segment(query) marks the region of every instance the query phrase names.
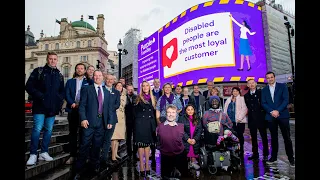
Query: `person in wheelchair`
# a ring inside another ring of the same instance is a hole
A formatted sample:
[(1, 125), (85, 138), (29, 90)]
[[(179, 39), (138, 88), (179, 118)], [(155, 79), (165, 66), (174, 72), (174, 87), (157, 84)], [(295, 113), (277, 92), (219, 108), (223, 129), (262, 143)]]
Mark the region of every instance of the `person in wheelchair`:
[[(236, 135), (236, 133), (232, 128), (233, 124), (227, 114), (223, 112), (220, 108), (220, 98), (217, 96), (212, 96), (208, 99), (211, 106), (209, 110), (204, 113), (202, 121), (204, 136), (203, 140), (204, 146), (200, 150), (200, 166), (203, 168), (207, 168), (211, 174), (215, 174), (217, 171), (217, 167), (227, 168), (232, 165), (230, 163), (233, 159), (232, 155), (236, 157), (235, 152), (238, 148), (233, 148), (234, 144), (238, 147), (239, 145), (239, 140)], [(239, 163), (234, 162), (234, 164), (237, 168)]]

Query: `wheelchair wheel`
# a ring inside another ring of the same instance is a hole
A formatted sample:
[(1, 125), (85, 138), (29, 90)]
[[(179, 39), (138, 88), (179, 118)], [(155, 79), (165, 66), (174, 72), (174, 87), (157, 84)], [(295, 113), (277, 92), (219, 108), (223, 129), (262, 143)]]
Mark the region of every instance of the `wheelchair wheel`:
[(199, 164), (201, 168), (201, 169), (205, 169), (207, 166), (208, 161), (207, 157), (208, 159), (206, 151), (204, 148), (200, 148), (199, 163)]
[(215, 166), (211, 165), (209, 165), (208, 168), (209, 173), (212, 175), (216, 174), (217, 172), (217, 168)]

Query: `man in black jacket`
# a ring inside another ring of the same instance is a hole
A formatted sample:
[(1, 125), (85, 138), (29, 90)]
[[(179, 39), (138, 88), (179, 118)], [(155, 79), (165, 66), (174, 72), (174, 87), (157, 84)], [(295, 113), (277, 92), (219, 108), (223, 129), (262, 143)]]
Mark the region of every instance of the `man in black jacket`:
[[(132, 85), (130, 84), (128, 84), (126, 90), (127, 88), (127, 103), (125, 107), (126, 133), (126, 137), (127, 153), (129, 157), (136, 154), (137, 152), (136, 146), (135, 148), (134, 146), (132, 151), (132, 139), (134, 123), (133, 113), (133, 109), (137, 96), (138, 95), (134, 94), (134, 89)], [(136, 159), (134, 158), (133, 158), (134, 160)]]
[(41, 130), (44, 129), (43, 137), (41, 147), (41, 151), (39, 155), (39, 160), (52, 161), (53, 159), (48, 153), (48, 147), (50, 143), (55, 116), (58, 115), (63, 103), (64, 95), (64, 79), (61, 73), (57, 68), (58, 58), (57, 54), (54, 52), (48, 52), (47, 57), (47, 64), (43, 67), (39, 67), (34, 69), (29, 78), (26, 84), (26, 90), (28, 94), (32, 96), (33, 102), (32, 110), (33, 116), (34, 125), (31, 136), (31, 140), (30, 155), (27, 165), (34, 165), (37, 160), (37, 153), (40, 135)]
[(247, 159), (251, 160), (255, 160), (259, 159), (258, 147), (257, 138), (257, 130), (259, 130), (260, 135), (262, 139), (263, 147), (263, 161), (267, 161), (269, 153), (268, 149), (267, 128), (267, 123), (264, 117), (265, 117), (265, 112), (261, 104), (261, 90), (256, 88), (257, 84), (254, 79), (249, 79), (247, 82), (247, 86), (248, 86), (250, 90), (244, 95), (246, 105), (248, 109), (248, 126), (250, 130), (251, 137), (252, 143), (252, 149), (253, 155)]

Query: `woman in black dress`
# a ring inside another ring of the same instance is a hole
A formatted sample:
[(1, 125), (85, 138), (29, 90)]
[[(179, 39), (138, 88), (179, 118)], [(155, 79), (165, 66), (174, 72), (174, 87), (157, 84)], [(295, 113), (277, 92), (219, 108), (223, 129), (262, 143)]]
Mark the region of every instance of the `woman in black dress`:
[[(134, 108), (134, 144), (138, 147), (138, 151), (140, 163), (140, 171), (139, 176), (145, 176), (145, 172), (148, 176), (150, 173), (149, 158), (150, 150), (150, 146), (154, 145), (155, 143), (156, 118), (155, 113), (155, 107), (157, 102), (155, 97), (153, 96), (152, 91), (150, 85), (147, 81), (143, 81), (141, 85), (140, 92), (137, 98), (136, 104)], [(143, 160), (145, 156), (145, 164)]]

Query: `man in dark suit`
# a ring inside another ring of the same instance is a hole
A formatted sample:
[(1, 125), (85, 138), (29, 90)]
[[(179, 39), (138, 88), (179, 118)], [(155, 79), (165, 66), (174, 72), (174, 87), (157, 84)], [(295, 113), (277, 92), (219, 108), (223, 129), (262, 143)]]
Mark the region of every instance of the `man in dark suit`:
[(271, 134), (271, 148), (272, 146), (271, 158), (266, 163), (271, 164), (277, 161), (278, 147), (278, 127), (279, 125), (284, 140), (286, 153), (288, 157), (291, 166), (295, 166), (295, 162), (294, 158), (292, 142), (290, 136), (290, 131), (289, 120), (290, 116), (287, 107), (289, 100), (288, 89), (285, 84), (281, 83), (277, 83), (275, 80), (275, 74), (272, 72), (267, 72), (266, 77), (268, 84), (267, 86), (263, 88), (262, 93), (262, 105), (266, 112), (266, 120), (268, 121), (269, 127)]
[(261, 104), (261, 90), (256, 88), (257, 84), (254, 79), (249, 79), (247, 82), (247, 86), (248, 86), (250, 90), (244, 95), (245, 102), (248, 109), (248, 126), (250, 130), (250, 132), (252, 143), (252, 149), (253, 155), (247, 159), (252, 160), (258, 160), (259, 158), (258, 148), (257, 135), (257, 130), (259, 130), (260, 135), (262, 139), (263, 147), (263, 161), (267, 161), (268, 159), (269, 152), (268, 148), (267, 129), (267, 123), (265, 120), (265, 112)]
[[(84, 86), (90, 85), (94, 83), (91, 79), (87, 79), (85, 75), (86, 71), (86, 66), (82, 63), (78, 63), (75, 67), (75, 71), (72, 79), (69, 79), (66, 83), (65, 91), (65, 95), (67, 103), (66, 108), (66, 112), (68, 112), (69, 137), (69, 145), (70, 157), (66, 162), (66, 164), (72, 164), (74, 161), (77, 154), (77, 146), (78, 128), (80, 124), (79, 121), (79, 111), (78, 111), (80, 99), (81, 89)], [(81, 140), (81, 135), (80, 138)]]
[(209, 96), (207, 96), (211, 94), (209, 93), (214, 86), (214, 82), (213, 81), (209, 81), (208, 80), (207, 85), (208, 90), (206, 90), (203, 92), (203, 96), (206, 98), (210, 97)]
[(73, 179), (79, 179), (86, 161), (89, 154), (90, 145), (92, 145), (91, 149), (90, 164), (91, 164), (90, 169), (94, 170), (95, 173), (99, 172), (100, 163), (99, 159), (105, 131), (112, 129), (114, 125), (113, 108), (110, 100), (112, 95), (106, 88), (102, 86), (103, 76), (101, 71), (97, 70), (94, 73), (94, 84), (81, 89), (81, 96), (79, 106), (79, 112), (81, 125), (82, 135), (81, 146), (80, 144), (79, 155), (76, 164), (76, 177)]
[[(137, 148), (135, 147), (134, 146), (132, 151), (132, 139), (134, 123), (133, 112), (133, 108), (136, 101), (137, 96), (138, 95), (134, 94), (134, 89), (132, 85), (130, 84), (128, 84), (126, 90), (127, 88), (127, 103), (125, 107), (126, 133), (126, 137), (127, 153), (129, 157), (136, 154), (137, 152)], [(135, 158), (132, 159), (136, 160)]]
[(152, 90), (153, 95), (155, 96), (157, 100), (158, 100), (161, 95), (162, 97), (162, 91), (160, 87), (160, 80), (157, 78), (155, 78), (153, 82), (154, 88)]
[(116, 111), (119, 108), (120, 104), (120, 92), (113, 87), (114, 81), (114, 76), (113, 76), (109, 74), (106, 76), (105, 82), (106, 88), (110, 93), (110, 99), (109, 97), (110, 106), (112, 107), (110, 107), (112, 115), (112, 119), (110, 119), (109, 124), (113, 125), (112, 126), (111, 128), (106, 130), (104, 135), (103, 142), (102, 150), (101, 163), (104, 166), (109, 166), (113, 164), (108, 161), (108, 160), (111, 142), (112, 135), (113, 135), (116, 124), (118, 121)]

